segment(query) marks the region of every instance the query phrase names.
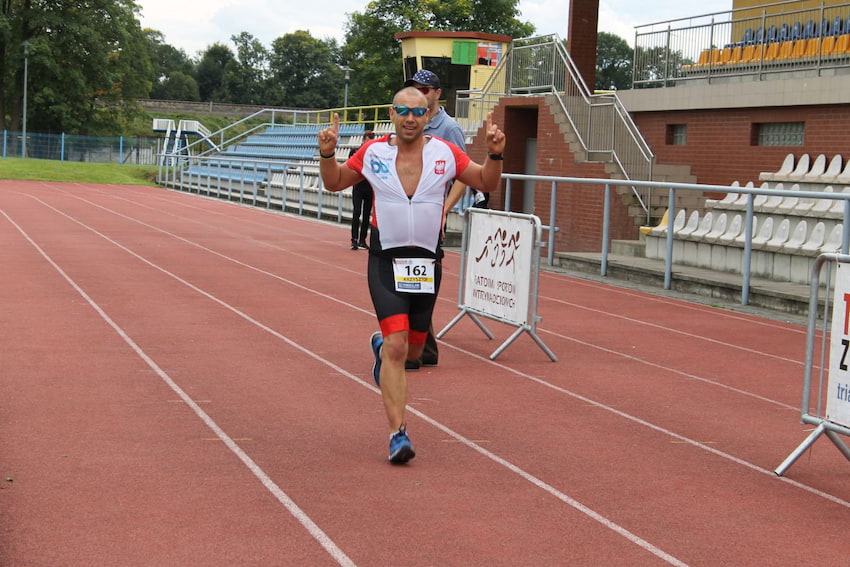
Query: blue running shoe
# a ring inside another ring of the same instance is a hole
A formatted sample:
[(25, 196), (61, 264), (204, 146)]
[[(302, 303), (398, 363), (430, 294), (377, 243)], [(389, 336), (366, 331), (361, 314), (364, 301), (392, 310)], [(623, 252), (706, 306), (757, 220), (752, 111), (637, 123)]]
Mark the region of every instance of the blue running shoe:
[(381, 349), (383, 342), (381, 332), (377, 331), (371, 335), (370, 342), (371, 347), (375, 360), (372, 371), (373, 377), (376, 385), (380, 388), (380, 371), (382, 362), (381, 359)]
[(404, 424), (398, 431), (391, 436), (389, 448), (389, 461), (393, 464), (403, 464), (415, 457), (415, 452), (409, 439), (406, 433)]

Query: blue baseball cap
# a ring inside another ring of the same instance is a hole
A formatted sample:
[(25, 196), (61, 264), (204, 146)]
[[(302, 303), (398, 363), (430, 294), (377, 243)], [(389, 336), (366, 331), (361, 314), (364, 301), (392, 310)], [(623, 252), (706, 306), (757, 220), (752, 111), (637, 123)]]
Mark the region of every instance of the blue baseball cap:
[(435, 89), (441, 89), (440, 80), (437, 74), (427, 69), (422, 69), (417, 71), (412, 78), (405, 81), (404, 86), (407, 87), (417, 84), (425, 85), (433, 87)]

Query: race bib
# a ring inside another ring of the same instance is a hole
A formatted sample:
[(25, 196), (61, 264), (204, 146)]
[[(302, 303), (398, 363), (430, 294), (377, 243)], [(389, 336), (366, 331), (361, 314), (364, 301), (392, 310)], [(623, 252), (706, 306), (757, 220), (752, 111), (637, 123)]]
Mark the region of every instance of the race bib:
[(432, 259), (414, 258), (393, 258), (393, 265), (395, 290), (399, 292), (412, 293), (435, 293), (435, 282), (434, 277), (436, 260)]

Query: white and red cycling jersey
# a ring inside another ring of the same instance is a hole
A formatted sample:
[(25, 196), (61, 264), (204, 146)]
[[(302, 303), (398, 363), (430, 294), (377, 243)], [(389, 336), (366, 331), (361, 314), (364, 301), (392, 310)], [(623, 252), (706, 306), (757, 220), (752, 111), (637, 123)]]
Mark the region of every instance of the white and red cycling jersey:
[(347, 160), (346, 165), (364, 176), (372, 186), (374, 194), (374, 203), (371, 224), (379, 229), (382, 250), (400, 247), (415, 246), (436, 252), (442, 227), (444, 203), (447, 191), (456, 176), (464, 171), (470, 162), (470, 157), (454, 144), (436, 137), (426, 136), (423, 152), (423, 167), (421, 177), (413, 195), (408, 197), (403, 188), (395, 167), (398, 147), (390, 144), (391, 134), (382, 138), (369, 141)]

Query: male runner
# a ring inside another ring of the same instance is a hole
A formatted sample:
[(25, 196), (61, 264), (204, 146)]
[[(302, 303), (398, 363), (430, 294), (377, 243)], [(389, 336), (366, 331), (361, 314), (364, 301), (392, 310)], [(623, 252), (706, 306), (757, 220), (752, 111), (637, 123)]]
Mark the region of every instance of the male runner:
[(453, 179), (491, 192), (500, 185), (505, 135), (488, 117), (484, 126), (489, 155), (482, 165), (475, 163), (453, 143), (423, 135), (429, 111), (425, 95), (415, 88), (405, 87), (395, 94), (390, 114), (396, 133), (366, 143), (343, 165), (334, 159), (339, 133), (339, 116), (334, 114), (332, 126), (319, 132), (320, 170), (326, 190), (339, 191), (364, 178), (373, 186), (374, 206), (368, 266), (368, 283), (372, 300), (381, 330), (372, 335), (370, 342), (375, 360), (372, 377), (380, 388), (390, 428), (390, 463), (404, 463), (414, 457), (415, 453), (406, 432), (405, 413), (407, 398), (405, 360), (416, 360), (421, 354), (440, 284), (441, 272), (439, 241), (445, 218), (446, 192)]

